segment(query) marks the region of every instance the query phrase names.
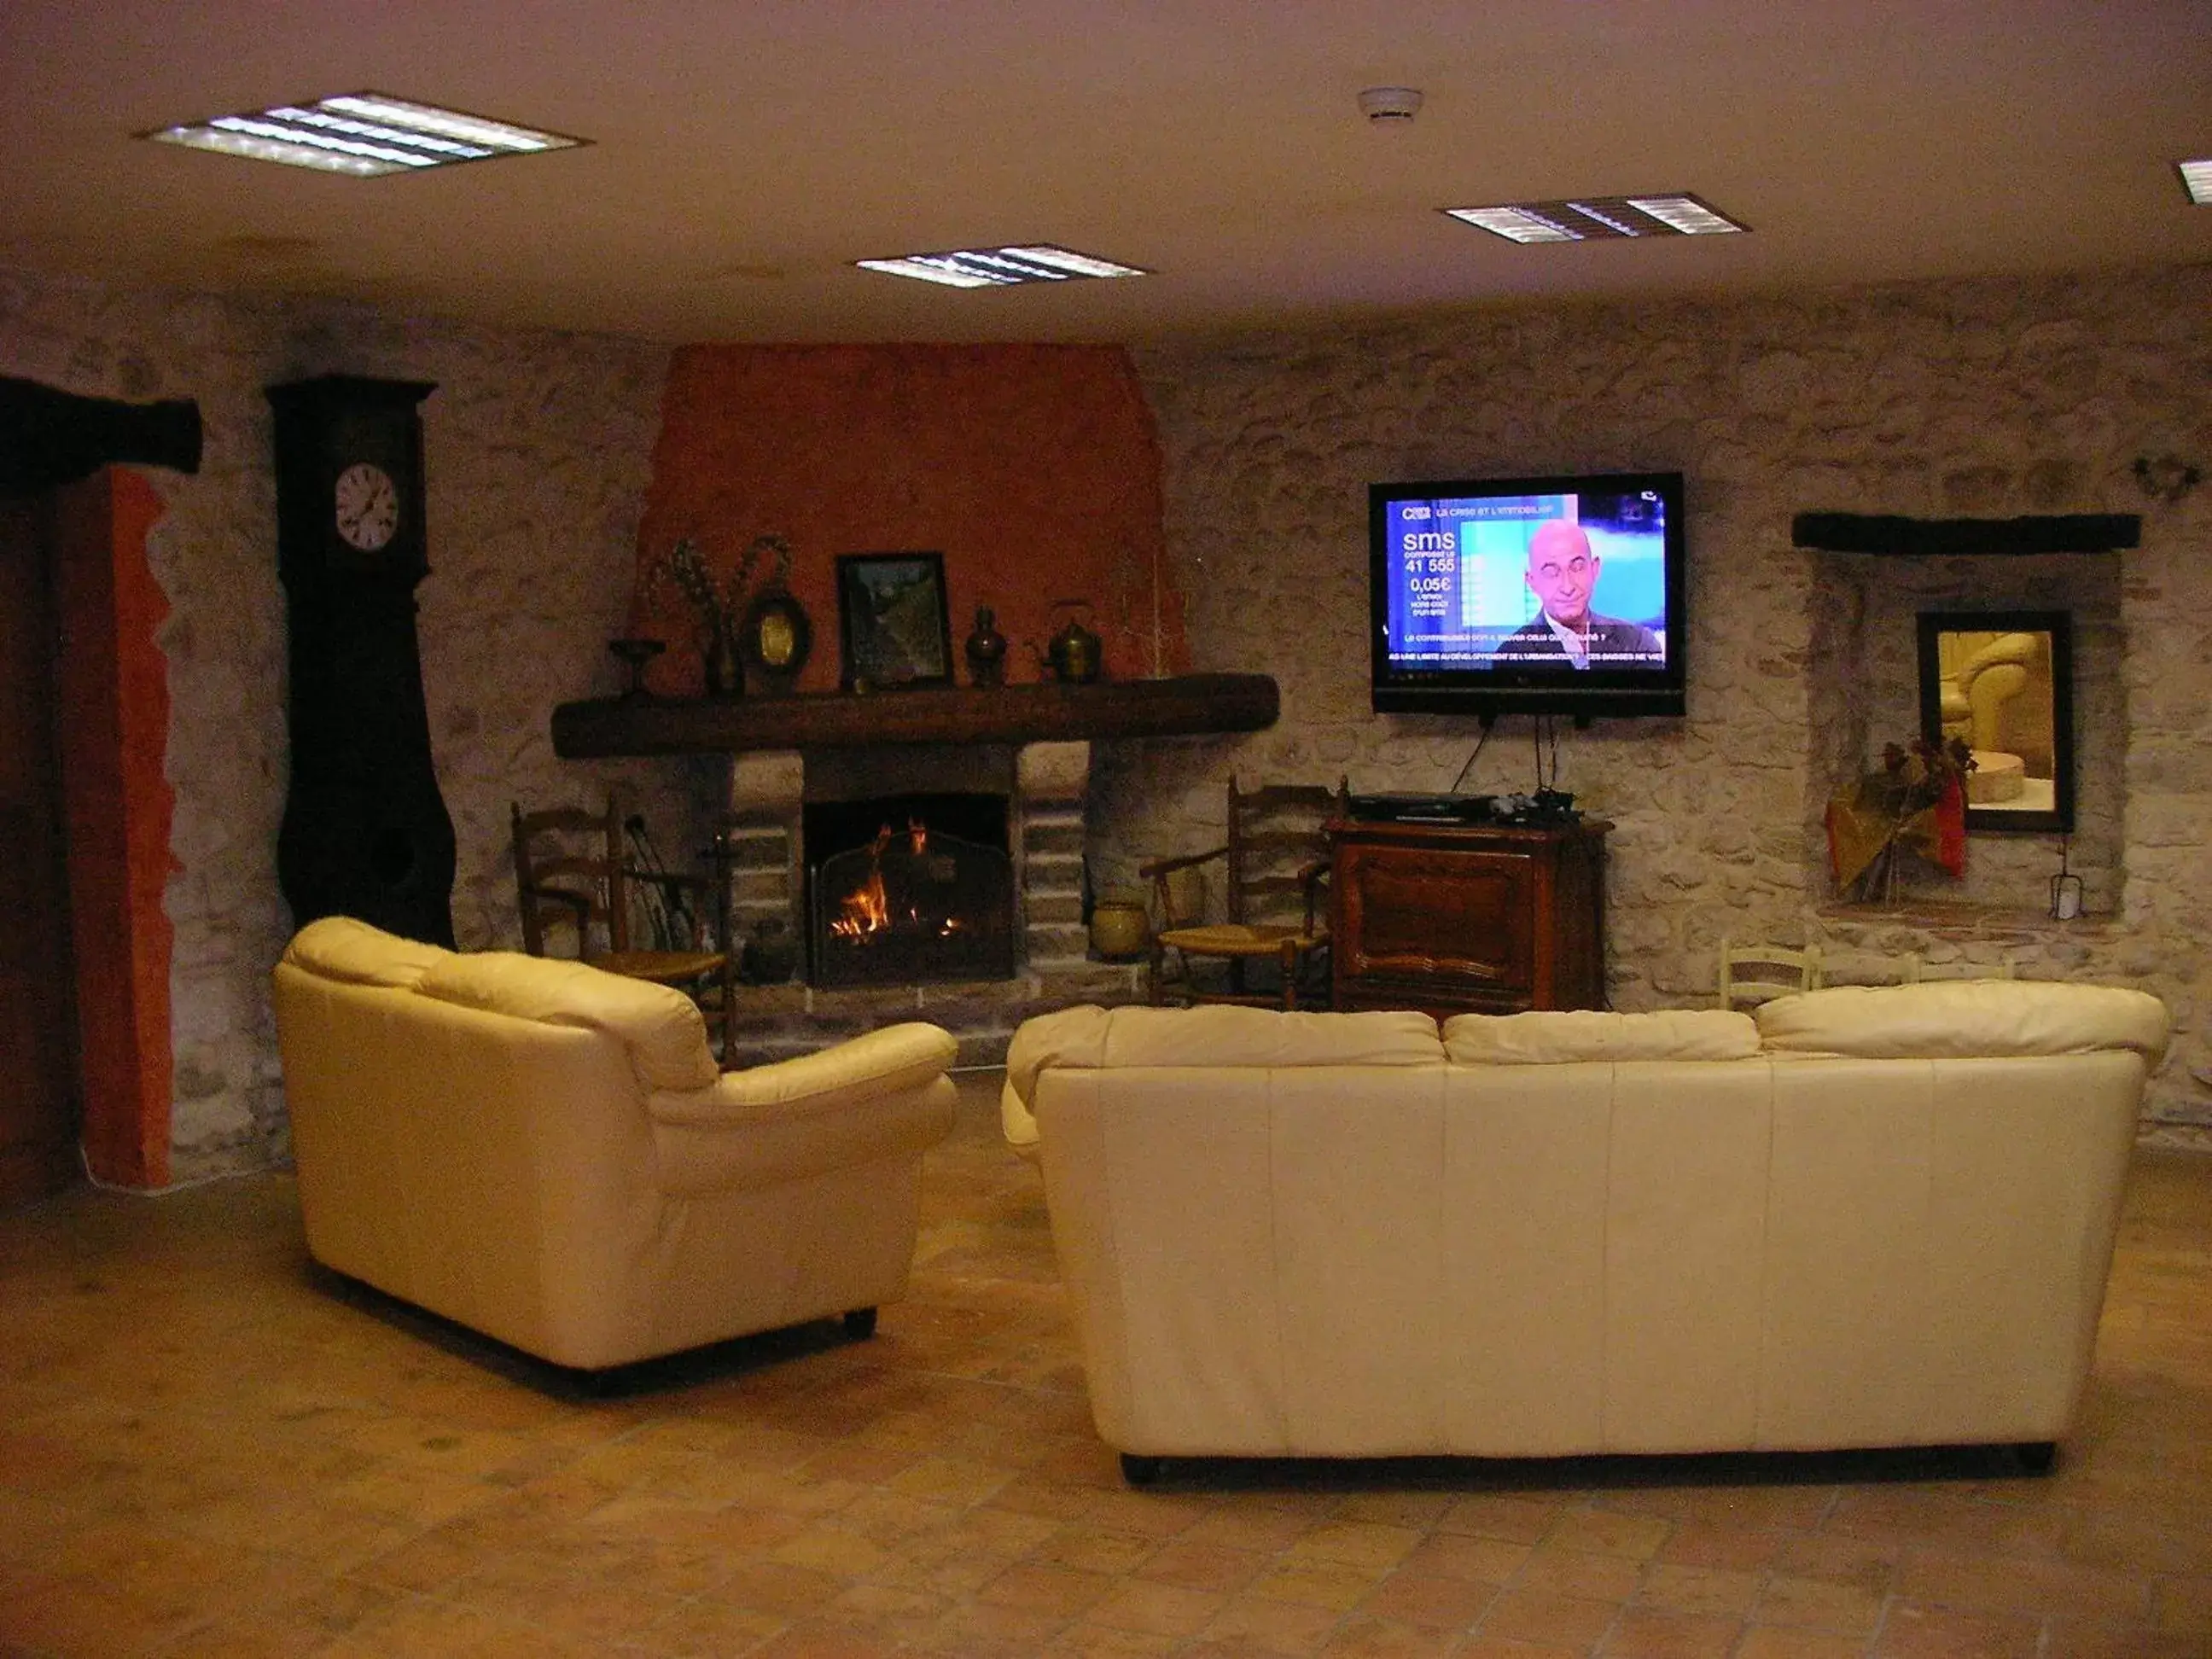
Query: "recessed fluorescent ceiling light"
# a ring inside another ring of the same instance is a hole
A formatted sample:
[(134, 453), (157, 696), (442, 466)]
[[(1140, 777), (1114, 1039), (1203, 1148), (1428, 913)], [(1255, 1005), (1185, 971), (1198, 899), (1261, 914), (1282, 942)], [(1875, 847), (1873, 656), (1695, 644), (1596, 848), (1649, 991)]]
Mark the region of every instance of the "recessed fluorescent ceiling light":
[(946, 252), (854, 262), (860, 268), (960, 288), (975, 288), (1078, 279), (1138, 276), (1150, 272), (1050, 246), (1035, 245), (989, 249)]
[(2212, 205), (2212, 158), (2181, 161), (2176, 164), (2185, 188), (2193, 202), (2199, 205)]
[(149, 131), (141, 137), (226, 154), (362, 177), (414, 171), (466, 161), (574, 147), (587, 141), (480, 118), (372, 92), (362, 92)]
[(1604, 197), (1443, 210), (1447, 215), (1518, 243), (1559, 242), (1664, 235), (1700, 235), (1744, 232), (1747, 228), (1716, 210), (1692, 195), (1677, 193), (1631, 197)]

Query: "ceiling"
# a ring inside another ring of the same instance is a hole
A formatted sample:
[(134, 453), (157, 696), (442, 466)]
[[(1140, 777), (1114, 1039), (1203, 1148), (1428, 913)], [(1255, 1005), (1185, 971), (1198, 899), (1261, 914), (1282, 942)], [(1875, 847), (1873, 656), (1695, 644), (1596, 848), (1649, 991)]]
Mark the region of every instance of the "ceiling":
[[(1715, 293), (1908, 278), (2212, 263), (2212, 210), (2189, 204), (2171, 164), (2212, 153), (2212, 5), (2203, 0), (0, 0), (0, 265), (194, 289), (340, 296), (412, 312), (681, 341), (1116, 340), (1524, 299)], [(581, 136), (590, 148), (362, 181), (133, 141), (137, 131), (367, 88)], [(1573, 195), (1692, 191), (1752, 228), (1745, 235), (1520, 247), (1441, 216), (1438, 208)], [(856, 258), (1045, 240), (1152, 270), (1146, 278), (957, 291), (853, 269)], [(1418, 87), (1427, 102), (1410, 126), (1370, 126), (1355, 94), (1376, 84)]]

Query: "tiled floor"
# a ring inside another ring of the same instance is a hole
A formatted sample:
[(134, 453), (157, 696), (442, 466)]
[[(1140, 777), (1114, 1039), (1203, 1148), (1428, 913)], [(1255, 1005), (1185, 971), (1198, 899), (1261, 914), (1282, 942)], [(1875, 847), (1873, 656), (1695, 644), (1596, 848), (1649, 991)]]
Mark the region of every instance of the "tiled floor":
[(736, 1345), (611, 1400), (559, 1389), (494, 1351), (308, 1276), (288, 1179), (255, 1177), (155, 1201), (82, 1192), (0, 1220), (0, 1655), (133, 1656), (754, 1656), (826, 1659), (910, 1652), (972, 1655), (1735, 1656), (1735, 1659), (1842, 1659), (1845, 1656), (2212, 1656), (2212, 1160), (2141, 1156), (2084, 1420), (2050, 1480), (2008, 1479), (1974, 1462), (1941, 1473), (1878, 1459), (1498, 1466), (1465, 1464), (1178, 1466), (1152, 1492), (1131, 1492), (1091, 1431), (1034, 1171), (1000, 1147), (988, 1074), (969, 1079), (956, 1137), (931, 1158), (916, 1285), (868, 1344), (842, 1345), (826, 1328)]

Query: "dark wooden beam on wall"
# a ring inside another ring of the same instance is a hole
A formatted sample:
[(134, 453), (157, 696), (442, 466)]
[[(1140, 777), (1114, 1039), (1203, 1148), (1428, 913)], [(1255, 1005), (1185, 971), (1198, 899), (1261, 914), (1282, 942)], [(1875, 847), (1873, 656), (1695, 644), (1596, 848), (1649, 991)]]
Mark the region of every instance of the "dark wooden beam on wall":
[(0, 495), (32, 495), (86, 477), (103, 465), (118, 462), (155, 465), (196, 474), (201, 459), (202, 423), (197, 404), (186, 399), (141, 404), (72, 394), (24, 379), (0, 375)]
[(2009, 555), (2103, 552), (2139, 546), (2141, 518), (2134, 514), (2042, 515), (2005, 519), (1923, 519), (1838, 513), (1803, 513), (1793, 518), (1793, 543), (1796, 547), (1826, 551), (1895, 556)]

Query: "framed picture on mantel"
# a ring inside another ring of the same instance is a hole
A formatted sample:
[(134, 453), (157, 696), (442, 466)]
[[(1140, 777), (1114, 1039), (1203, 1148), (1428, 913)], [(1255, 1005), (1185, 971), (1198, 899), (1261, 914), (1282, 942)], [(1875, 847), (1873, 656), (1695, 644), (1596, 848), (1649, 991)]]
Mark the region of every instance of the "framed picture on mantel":
[(841, 555), (836, 561), (842, 649), (841, 684), (847, 691), (952, 684), (951, 631), (941, 554), (933, 551)]

